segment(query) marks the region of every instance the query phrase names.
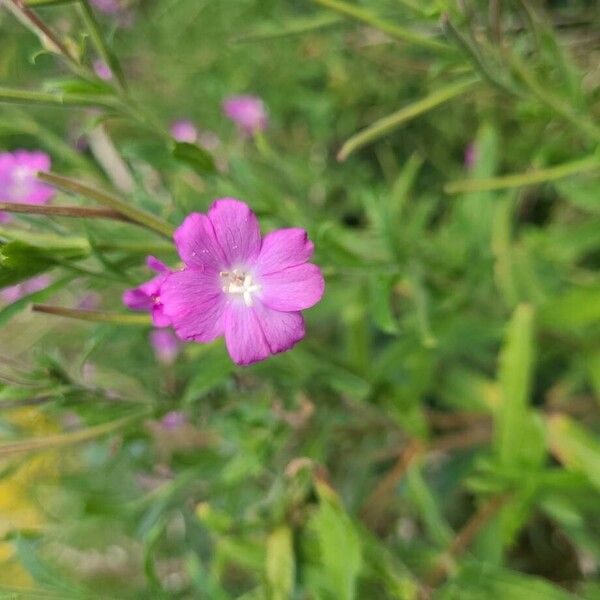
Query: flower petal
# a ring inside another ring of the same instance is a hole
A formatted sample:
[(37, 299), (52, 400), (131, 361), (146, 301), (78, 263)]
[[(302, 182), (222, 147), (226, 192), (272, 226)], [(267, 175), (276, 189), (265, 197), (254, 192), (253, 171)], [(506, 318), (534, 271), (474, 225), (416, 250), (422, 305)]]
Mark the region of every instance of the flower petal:
[(304, 320), (300, 312), (283, 312), (271, 309), (258, 301), (252, 308), (256, 313), (271, 353), (274, 354), (289, 350), (298, 342), (304, 338), (305, 334)]
[(271, 309), (258, 302), (253, 307), (248, 307), (241, 303), (234, 302), (227, 306), (225, 320), (225, 337), (227, 348), (232, 358), (237, 364), (246, 365), (265, 359), (271, 354), (275, 354), (289, 350), (304, 337), (305, 332), (303, 316), (298, 312), (282, 312)]
[(208, 217), (200, 213), (191, 213), (175, 231), (174, 238), (179, 255), (187, 266), (197, 269), (209, 268), (219, 270), (226, 265), (226, 259), (222, 249), (217, 240), (213, 225)]
[(267, 274), (283, 270), (287, 268), (305, 263), (310, 259), (313, 253), (314, 247), (313, 243), (308, 239), (307, 233), (304, 229), (298, 228), (288, 228), (274, 231), (270, 233), (263, 239), (260, 254), (258, 260), (258, 271), (262, 274)]
[(170, 272), (170, 269), (160, 260), (153, 256), (150, 255), (146, 257), (146, 265), (152, 270), (158, 273), (165, 273)]
[(224, 198), (214, 202), (208, 213), (208, 217), (213, 225), (215, 234), (221, 248), (227, 260), (224, 266), (231, 267), (242, 265), (246, 266), (253, 263), (259, 255), (261, 244), (260, 228), (256, 217), (248, 205), (243, 202), (230, 198)]
[(138, 287), (139, 288), (130, 289), (125, 291), (122, 297), (123, 304), (131, 309), (140, 311), (151, 310), (153, 306), (153, 302), (150, 296)]
[(260, 276), (260, 282), (262, 289), (258, 299), (267, 306), (275, 310), (291, 312), (307, 309), (319, 302), (324, 292), (324, 281), (319, 267), (311, 263), (305, 263), (276, 272)]
[(225, 341), (229, 354), (237, 365), (246, 365), (263, 360), (270, 355), (270, 349), (263, 332), (257, 312), (241, 303), (233, 302), (227, 306), (225, 314)]
[(219, 285), (218, 271), (208, 268), (202, 270), (190, 269), (173, 273), (167, 277), (161, 288), (160, 298), (163, 305), (164, 315), (169, 318), (178, 336), (182, 339), (190, 341), (207, 342), (211, 341), (224, 334), (223, 315), (226, 304), (226, 298)]

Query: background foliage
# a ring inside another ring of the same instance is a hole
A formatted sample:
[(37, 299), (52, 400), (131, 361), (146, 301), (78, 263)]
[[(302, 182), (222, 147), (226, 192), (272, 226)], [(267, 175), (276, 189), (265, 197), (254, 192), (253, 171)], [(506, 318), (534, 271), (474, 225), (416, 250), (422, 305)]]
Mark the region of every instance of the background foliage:
[[(221, 345), (187, 345), (173, 367), (157, 365), (144, 319), (129, 319), (120, 299), (124, 289), (150, 277), (143, 260), (149, 252), (174, 266), (177, 258), (169, 241), (148, 230), (115, 221), (22, 215), (0, 228), (2, 287), (48, 270), (53, 285), (0, 310), (0, 588), (6, 597), (47, 598), (383, 599), (600, 598), (600, 417), (600, 244), (598, 84), (600, 47), (598, 6), (594, 1), (311, 0), (170, 0), (130, 2), (117, 17), (89, 11), (80, 1), (29, 0), (40, 19), (55, 31), (62, 49), (22, 26), (8, 10), (0, 12), (0, 149), (40, 148), (52, 155), (54, 172), (117, 195), (119, 211), (142, 209), (173, 225), (225, 194), (246, 200), (259, 215), (264, 230), (288, 225), (308, 229), (328, 285), (324, 300), (306, 314), (308, 336), (295, 350), (249, 368), (234, 368)], [(220, 112), (225, 95), (258, 93), (269, 108), (270, 128), (254, 139), (242, 139)], [(76, 309), (89, 296), (113, 316), (91, 324), (28, 310), (32, 301)], [(175, 145), (168, 137), (168, 124), (183, 116), (219, 137), (216, 148)], [(123, 71), (125, 86), (100, 81), (89, 67), (98, 54)], [(54, 204), (98, 206), (94, 193), (70, 194), (67, 185)], [(163, 414), (183, 410), (188, 421), (174, 432), (161, 425)]]

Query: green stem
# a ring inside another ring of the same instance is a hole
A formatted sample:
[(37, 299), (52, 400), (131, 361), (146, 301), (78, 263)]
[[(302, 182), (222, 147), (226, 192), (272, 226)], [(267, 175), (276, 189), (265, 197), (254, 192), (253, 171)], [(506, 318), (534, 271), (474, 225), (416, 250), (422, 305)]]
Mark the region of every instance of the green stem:
[(485, 179), (475, 179), (450, 182), (444, 186), (444, 191), (449, 194), (491, 191), (522, 187), (561, 179), (572, 175), (600, 169), (600, 157), (590, 156), (583, 159), (540, 170)]
[(364, 23), (382, 31), (393, 38), (432, 50), (447, 52), (452, 49), (444, 43), (417, 34), (410, 30), (390, 23), (359, 7), (347, 3), (340, 0), (314, 0), (315, 3), (335, 11), (345, 16)]
[(92, 440), (96, 438), (116, 431), (149, 414), (151, 410), (147, 409), (135, 414), (81, 430), (30, 439), (7, 442), (0, 444), (0, 457), (40, 450), (46, 450), (59, 448)]
[(5, 4), (15, 16), (19, 20), (38, 37), (43, 47), (62, 56), (70, 65), (78, 65), (77, 58), (73, 55), (69, 49), (58, 37), (56, 33), (52, 30), (39, 18), (35, 12), (18, 0), (7, 0)]
[(52, 6), (57, 6), (61, 5), (70, 4), (78, 0), (25, 0), (24, 2), (25, 6), (32, 8)]
[(377, 121), (349, 139), (344, 143), (337, 156), (338, 160), (343, 161), (352, 153), (359, 148), (388, 133), (403, 123), (436, 107), (455, 97), (465, 93), (479, 83), (479, 79), (469, 79), (446, 86), (414, 103), (407, 106), (392, 114)]
[(115, 109), (119, 108), (118, 104), (113, 98), (106, 96), (96, 96), (87, 94), (61, 93), (55, 93), (32, 90), (27, 90), (12, 88), (0, 87), (0, 102), (34, 104), (50, 106), (64, 106), (69, 105), (85, 107), (99, 107)]
[(174, 227), (165, 221), (141, 209), (135, 207), (115, 196), (88, 186), (72, 179), (46, 172), (40, 172), (37, 177), (43, 181), (61, 189), (78, 194), (95, 201), (125, 216), (130, 220), (158, 233), (168, 238), (172, 237), (174, 231)]
[(74, 309), (67, 308), (63, 307), (40, 304), (32, 304), (32, 311), (86, 321), (101, 323), (109, 323), (123, 325), (150, 326), (152, 322), (150, 315), (146, 313), (142, 314), (132, 314)]
[(74, 206), (31, 205), (14, 203), (0, 202), (0, 211), (15, 213), (21, 213), (39, 215), (79, 218), (96, 218), (120, 220), (130, 222), (129, 218), (125, 217), (119, 212), (109, 209), (99, 209)]
[(577, 128), (589, 139), (596, 142), (600, 141), (600, 128), (593, 122), (584, 116), (574, 112), (570, 106), (552, 94), (549, 89), (548, 85), (544, 86), (537, 81), (534, 75), (521, 59), (514, 54), (509, 55), (510, 64), (531, 92), (537, 97), (539, 101), (547, 106), (557, 114), (574, 125)]
[(109, 67), (112, 73), (114, 74), (119, 85), (122, 90), (126, 89), (126, 84), (120, 64), (113, 53), (111, 52), (106, 44), (97, 21), (92, 10), (87, 0), (78, 0), (78, 9), (81, 17), (89, 33), (93, 43), (102, 59)]
[(459, 31), (446, 14), (442, 21), (444, 29), (448, 36), (452, 38), (463, 52), (468, 56), (475, 67), (484, 79), (499, 90), (513, 95), (517, 94), (517, 90), (513, 89), (498, 77), (496, 75), (493, 70), (489, 68), (472, 42), (470, 41)]

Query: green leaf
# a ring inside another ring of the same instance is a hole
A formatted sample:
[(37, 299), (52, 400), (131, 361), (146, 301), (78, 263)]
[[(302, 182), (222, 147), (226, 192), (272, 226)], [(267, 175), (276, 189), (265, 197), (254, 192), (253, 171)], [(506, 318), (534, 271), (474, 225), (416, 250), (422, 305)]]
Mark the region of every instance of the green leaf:
[(461, 569), (458, 576), (432, 595), (432, 600), (481, 600), (488, 599), (517, 600), (577, 600), (575, 596), (543, 579), (526, 575), (484, 563), (472, 563)]
[(554, 415), (548, 421), (548, 429), (552, 453), (564, 464), (567, 469), (583, 473), (596, 488), (600, 490), (600, 442), (589, 432), (570, 418), (562, 415)]
[(235, 366), (225, 349), (222, 343), (203, 348), (203, 352), (195, 358), (196, 367), (194, 376), (190, 380), (183, 395), (182, 401), (185, 405), (194, 402), (210, 391), (226, 382), (234, 370)]
[(293, 546), (292, 531), (288, 526), (282, 525), (270, 533), (267, 540), (266, 551), (266, 578), (270, 595), (269, 596), (270, 600), (287, 600), (292, 597), (294, 587), (295, 571), (295, 562)]
[(204, 149), (195, 144), (180, 142), (175, 142), (172, 148), (172, 154), (174, 158), (192, 168), (201, 175), (214, 173), (216, 169), (212, 155)]
[(343, 509), (335, 493), (323, 483), (317, 483), (317, 489), (319, 497), (319, 506), (307, 525), (317, 539), (319, 569), (312, 573), (317, 586), (337, 600), (352, 600), (357, 597), (356, 582), (362, 565), (360, 538), (350, 518)]
[(42, 250), (21, 242), (10, 242), (0, 247), (0, 288), (16, 284), (27, 279), (44, 272), (56, 264), (56, 261)]
[(391, 303), (393, 287), (398, 277), (382, 275), (374, 275), (369, 280), (370, 312), (375, 323), (381, 330), (389, 334), (397, 334), (399, 331), (397, 320), (393, 312)]
[(516, 309), (508, 326), (504, 345), (501, 352), (498, 377), (500, 390), (500, 400), (495, 412), (495, 443), (500, 464), (506, 467), (519, 467), (530, 466), (539, 462), (539, 450), (532, 456), (530, 447), (524, 448), (523, 441), (530, 439), (534, 427), (528, 413), (528, 406), (534, 358), (534, 322), (533, 310), (530, 305), (521, 304)]
[(377, 121), (349, 139), (344, 143), (338, 154), (338, 160), (343, 161), (356, 150), (386, 135), (404, 123), (439, 106), (444, 103), (473, 89), (475, 85), (479, 83), (479, 79), (468, 79), (445, 86), (407, 106)]
[(553, 298), (543, 306), (540, 312), (540, 323), (553, 330), (565, 331), (571, 333), (576, 330), (582, 331), (589, 327), (597, 325), (600, 320), (600, 286), (596, 285), (588, 287), (575, 287), (560, 296)]

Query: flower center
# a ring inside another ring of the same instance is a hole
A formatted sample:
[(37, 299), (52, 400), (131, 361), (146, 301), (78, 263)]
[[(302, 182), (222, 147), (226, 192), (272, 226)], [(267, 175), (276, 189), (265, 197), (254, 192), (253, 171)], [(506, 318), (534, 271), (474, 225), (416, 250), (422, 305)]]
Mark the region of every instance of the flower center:
[(253, 305), (253, 294), (261, 291), (261, 286), (253, 281), (253, 277), (250, 273), (241, 271), (240, 269), (234, 269), (231, 271), (221, 271), (219, 274), (221, 278), (223, 292), (243, 298), (245, 304), (248, 308)]

